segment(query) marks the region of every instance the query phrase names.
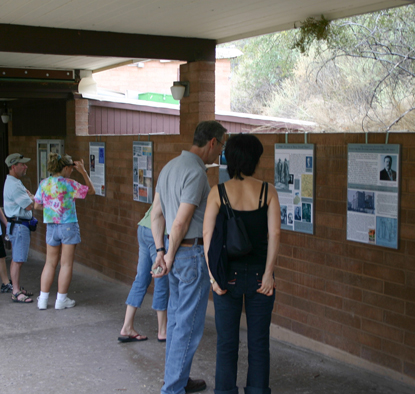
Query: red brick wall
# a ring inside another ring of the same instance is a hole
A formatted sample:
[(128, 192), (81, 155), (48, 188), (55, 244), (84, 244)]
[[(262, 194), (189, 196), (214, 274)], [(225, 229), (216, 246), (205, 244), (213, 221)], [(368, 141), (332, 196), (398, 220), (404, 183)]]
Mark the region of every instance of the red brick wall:
[[(280, 254), (274, 271), (277, 279), (276, 301), (272, 320), (274, 324), (291, 332), (332, 347), (400, 374), (407, 379), (415, 379), (415, 205), (415, 133), (394, 133), (389, 135), (389, 143), (402, 145), (402, 170), (399, 250), (394, 250), (346, 241), (347, 143), (365, 143), (365, 134), (308, 134), (308, 142), (316, 144), (316, 192), (315, 213), (316, 227), (315, 236), (282, 231)], [(65, 142), (66, 152), (77, 158), (88, 158), (88, 142), (98, 140), (106, 142), (107, 197), (92, 196), (76, 203), (83, 242), (77, 247), (76, 260), (109, 276), (130, 284), (135, 276), (137, 256), (136, 225), (150, 205), (132, 201), (132, 143), (138, 136), (83, 137), (75, 135), (75, 102), (68, 102), (68, 130)], [(201, 82), (201, 87), (182, 103), (182, 111), (188, 115), (181, 125), (182, 136), (151, 136), (155, 150), (154, 156), (155, 180), (165, 163), (190, 147), (194, 125), (200, 120), (212, 116), (211, 95), (204, 97), (203, 90), (211, 88)], [(286, 135), (258, 135), (265, 147), (256, 177), (272, 182), (274, 178), (274, 143), (283, 143)], [(35, 138), (13, 137), (10, 129), (9, 152), (16, 151), (35, 159)], [(40, 225), (32, 240), (32, 248), (45, 253), (44, 226)], [(32, 161), (25, 182), (33, 193), (36, 188), (36, 171)], [(190, 65), (203, 81), (204, 69), (212, 66), (208, 63)], [(369, 143), (384, 143), (385, 134), (369, 134)], [(304, 143), (304, 135), (290, 134), (289, 143)], [(210, 170), (209, 175), (211, 184), (217, 183), (218, 170)], [(196, 103), (194, 93), (202, 102)], [(190, 69), (183, 69), (183, 75)]]

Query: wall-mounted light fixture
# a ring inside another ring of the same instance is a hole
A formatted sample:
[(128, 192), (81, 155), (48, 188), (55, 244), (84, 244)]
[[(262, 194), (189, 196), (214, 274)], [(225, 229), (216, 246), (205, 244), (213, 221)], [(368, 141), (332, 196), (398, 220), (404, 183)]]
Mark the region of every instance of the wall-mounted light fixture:
[(4, 105), (4, 110), (1, 115), (2, 122), (5, 124), (7, 124), (11, 119), (11, 115), (8, 111), (6, 102)]
[(174, 81), (173, 84), (174, 85), (170, 87), (173, 98), (176, 100), (180, 100), (184, 97), (188, 97), (189, 95), (189, 82), (185, 81)]

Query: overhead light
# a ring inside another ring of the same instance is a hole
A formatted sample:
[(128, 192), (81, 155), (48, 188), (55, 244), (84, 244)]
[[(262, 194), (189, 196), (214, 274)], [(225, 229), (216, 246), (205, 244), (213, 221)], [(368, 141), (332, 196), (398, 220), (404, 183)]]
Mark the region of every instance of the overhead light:
[(176, 100), (180, 100), (184, 97), (188, 97), (189, 95), (189, 82), (185, 81), (174, 81), (173, 84), (174, 85), (170, 87), (173, 98)]
[(7, 103), (5, 102), (4, 102), (4, 110), (2, 114), (1, 113), (1, 118), (3, 123), (6, 124), (11, 120), (11, 113), (10, 115), (7, 107)]
[(4, 112), (1, 116), (2, 122), (6, 124), (9, 122), (10, 118), (9, 114), (5, 113)]

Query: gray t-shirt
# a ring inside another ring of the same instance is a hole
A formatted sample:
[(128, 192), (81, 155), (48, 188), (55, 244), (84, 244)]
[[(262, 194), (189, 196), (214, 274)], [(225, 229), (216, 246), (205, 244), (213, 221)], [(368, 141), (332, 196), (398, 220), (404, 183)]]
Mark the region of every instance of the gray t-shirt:
[(201, 238), (203, 235), (203, 220), (207, 202), (207, 198), (210, 191), (208, 180), (206, 173), (206, 168), (201, 158), (195, 154), (187, 151), (182, 151), (181, 155), (167, 163), (161, 172), (157, 182), (156, 191), (160, 196), (162, 211), (166, 221), (167, 234), (170, 234), (173, 222), (176, 216), (179, 207), (181, 203), (188, 203), (196, 206), (188, 231), (184, 238)]

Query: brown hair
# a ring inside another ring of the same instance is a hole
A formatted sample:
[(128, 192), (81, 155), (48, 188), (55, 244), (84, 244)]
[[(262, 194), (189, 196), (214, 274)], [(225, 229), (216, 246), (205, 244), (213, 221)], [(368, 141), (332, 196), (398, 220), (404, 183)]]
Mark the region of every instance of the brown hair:
[(47, 168), (47, 170), (53, 174), (60, 173), (64, 167), (71, 165), (73, 165), (73, 161), (71, 157), (72, 156), (67, 155), (61, 156), (60, 154), (54, 153), (50, 153)]

